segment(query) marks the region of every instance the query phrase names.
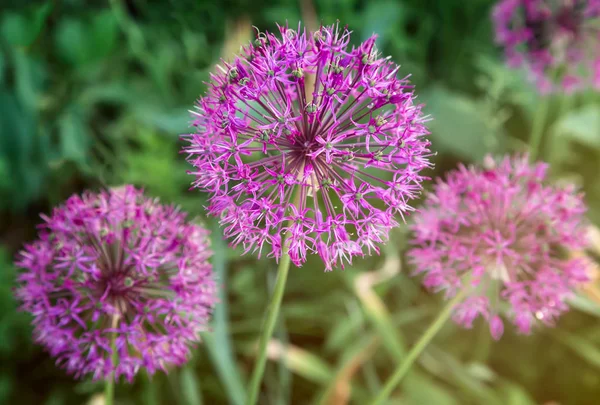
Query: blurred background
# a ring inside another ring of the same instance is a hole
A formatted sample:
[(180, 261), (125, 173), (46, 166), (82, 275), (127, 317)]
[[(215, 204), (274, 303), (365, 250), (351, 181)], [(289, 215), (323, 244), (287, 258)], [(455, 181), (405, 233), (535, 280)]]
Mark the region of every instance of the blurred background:
[[(226, 1), (178, 0), (34, 1), (2, 0), (0, 7), (0, 404), (101, 404), (102, 384), (75, 380), (54, 366), (53, 360), (31, 340), (30, 316), (18, 311), (12, 292), (15, 278), (14, 255), (23, 243), (34, 238), (40, 215), (81, 190), (132, 183), (167, 202), (177, 203), (193, 215), (201, 216), (213, 233), (214, 267), (223, 285), (223, 295), (214, 317), (212, 333), (206, 335), (187, 366), (149, 378), (141, 372), (134, 384), (117, 386), (117, 404), (242, 404), (254, 357), (254, 347), (275, 275), (274, 261), (259, 261), (227, 247), (214, 220), (203, 216), (204, 194), (188, 190), (191, 181), (177, 135), (188, 132), (188, 110), (204, 91), (209, 74), (221, 57), (228, 59), (253, 36), (252, 26), (273, 31), (277, 22), (295, 26), (300, 19), (310, 28), (339, 21), (354, 31), (352, 41), (357, 44), (376, 31), (380, 50), (402, 66), (401, 75), (409, 74), (425, 112), (435, 117), (430, 125), (436, 168), (432, 177), (454, 168), (457, 162), (479, 162), (486, 153), (496, 154), (524, 150), (539, 97), (522, 72), (504, 67), (502, 51), (494, 45), (490, 14), (493, 0), (230, 0)], [(400, 228), (379, 256), (356, 262), (352, 268), (325, 273), (318, 259), (290, 271), (281, 320), (271, 345), (260, 404), (363, 404), (375, 393), (442, 305), (439, 297), (425, 292), (402, 259), (408, 234)], [(416, 405), (460, 405), (600, 404), (600, 295), (596, 286), (590, 285), (573, 300), (573, 310), (561, 318), (556, 328), (539, 330), (532, 336), (519, 336), (509, 327), (501, 341), (493, 343), (483, 322), (468, 332), (448, 323), (389, 402)], [(600, 220), (600, 95), (590, 92), (552, 98), (550, 120), (545, 127), (542, 157), (551, 163), (555, 181), (574, 181), (585, 190), (592, 223)]]

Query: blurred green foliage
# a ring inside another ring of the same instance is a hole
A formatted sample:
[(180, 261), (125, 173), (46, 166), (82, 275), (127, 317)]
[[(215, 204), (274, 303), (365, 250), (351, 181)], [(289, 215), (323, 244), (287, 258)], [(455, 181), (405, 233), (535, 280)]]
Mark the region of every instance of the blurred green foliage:
[[(204, 194), (188, 191), (190, 180), (177, 136), (187, 130), (189, 108), (200, 94), (235, 22), (244, 18), (261, 29), (273, 29), (276, 22), (295, 24), (304, 17), (308, 1), (284, 0), (172, 1), (131, 0), (89, 1), (66, 0), (50, 2), (4, 1), (0, 22), (0, 404), (80, 404), (102, 389), (101, 384), (75, 381), (60, 371), (40, 348), (32, 344), (29, 316), (19, 312), (12, 294), (16, 271), (11, 262), (16, 249), (34, 236), (38, 215), (81, 189), (134, 183), (166, 201), (180, 204), (193, 215), (203, 215)], [(493, 0), (381, 0), (314, 0), (317, 22), (349, 24), (357, 43), (375, 31), (379, 34), (378, 47), (402, 66), (401, 74), (409, 74), (427, 114), (432, 114), (431, 129), (437, 167), (432, 177), (454, 167), (457, 162), (478, 162), (485, 154), (524, 150), (533, 116), (540, 99), (521, 73), (504, 67), (500, 51), (494, 46), (489, 15)], [(380, 256), (357, 262), (352, 269), (324, 274), (322, 264), (314, 259), (291, 273), (277, 337), (289, 349), (267, 368), (261, 404), (363, 403), (374, 394), (440, 306), (437, 298), (426, 293), (403, 270), (375, 289), (384, 304), (383, 313), (360, 298), (354, 286), (360, 276), (403, 254), (406, 236), (400, 230)], [(420, 405), (489, 404), (527, 405), (555, 402), (563, 404), (597, 404), (600, 397), (600, 313), (594, 305), (583, 301), (554, 328), (526, 338), (508, 331), (500, 343), (491, 342), (484, 324), (469, 332), (447, 325), (394, 398), (396, 403)], [(188, 366), (150, 379), (143, 375), (131, 386), (123, 384), (117, 388), (118, 404), (242, 404), (246, 380), (253, 363), (253, 349), (273, 278), (273, 262), (258, 260), (227, 248), (213, 219), (204, 219), (213, 232), (214, 266), (224, 289), (212, 329)], [(555, 178), (573, 180), (585, 189), (593, 222), (600, 222), (600, 107), (597, 93), (552, 98), (552, 119), (545, 130), (544, 157), (551, 162)]]

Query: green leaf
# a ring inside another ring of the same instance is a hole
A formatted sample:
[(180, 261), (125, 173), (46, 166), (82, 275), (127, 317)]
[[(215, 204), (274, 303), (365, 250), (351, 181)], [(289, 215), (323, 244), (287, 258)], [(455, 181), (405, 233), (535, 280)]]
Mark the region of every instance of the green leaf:
[(107, 56), (114, 50), (117, 44), (118, 32), (118, 27), (117, 22), (113, 14), (110, 10), (105, 10), (95, 14), (90, 21), (83, 19), (63, 19), (57, 29), (55, 35), (55, 43), (57, 54), (66, 62), (74, 66), (78, 69), (83, 69), (94, 63), (105, 61)]
[(190, 115), (187, 108), (185, 107), (178, 108), (167, 111), (157, 106), (147, 105), (138, 105), (135, 110), (136, 115), (140, 121), (157, 129), (170, 134), (181, 134), (189, 131)]
[(444, 379), (457, 385), (462, 391), (478, 400), (478, 403), (483, 403), (493, 405), (502, 405), (502, 402), (495, 391), (485, 384), (480, 377), (480, 373), (476, 372), (474, 373), (462, 364), (453, 356), (438, 346), (430, 345), (422, 357), (422, 362), (429, 371)]
[(588, 104), (579, 109), (570, 112), (554, 124), (553, 132), (556, 136), (565, 137), (569, 138), (589, 147), (600, 149), (600, 106), (595, 104)]
[(85, 88), (80, 96), (81, 102), (85, 104), (92, 104), (100, 102), (115, 104), (127, 104), (137, 101), (136, 97), (132, 94), (126, 83), (114, 82), (106, 84), (101, 84), (91, 85)]
[(569, 298), (569, 305), (583, 312), (587, 313), (596, 317), (600, 317), (600, 305), (587, 297), (579, 293), (574, 295), (573, 297)]
[(87, 33), (85, 29), (83, 21), (67, 18), (61, 20), (55, 35), (55, 44), (57, 49), (57, 53), (64, 61), (73, 65), (81, 65), (88, 61), (88, 55), (94, 50), (86, 48), (88, 45), (92, 45), (87, 43)]
[(46, 76), (43, 62), (33, 58), (27, 52), (17, 49), (14, 53), (14, 60), (16, 75), (15, 91), (21, 104), (28, 110), (28, 113), (37, 115), (37, 110), (39, 107), (40, 97)]
[(214, 256), (212, 261), (214, 270), (221, 287), (218, 289), (219, 293), (219, 302), (215, 309), (213, 316), (213, 331), (202, 336), (212, 361), (223, 384), (230, 402), (236, 405), (243, 404), (245, 399), (246, 393), (239, 370), (234, 359), (232, 344), (230, 339), (228, 313), (227, 296), (227, 249), (223, 241), (220, 229), (214, 227), (212, 236)]
[(91, 25), (89, 35), (89, 42), (93, 47), (95, 59), (102, 59), (111, 53), (117, 44), (118, 30), (118, 25), (113, 13), (109, 10), (104, 10), (94, 15)]
[(355, 338), (356, 333), (364, 327), (364, 318), (359, 310), (352, 310), (350, 314), (346, 317), (343, 317), (337, 320), (334, 326), (330, 329), (325, 346), (327, 351), (333, 351), (343, 347)]
[(77, 163), (80, 168), (87, 168), (87, 157), (90, 146), (90, 140), (87, 132), (87, 128), (80, 113), (76, 109), (72, 109), (61, 118), (58, 123), (60, 136), (60, 149), (61, 159), (65, 159)]
[(406, 396), (410, 404), (419, 405), (424, 404), (447, 405), (458, 405), (459, 403), (447, 389), (440, 384), (437, 384), (428, 378), (426, 377), (418, 376), (413, 374), (409, 380), (408, 378), (403, 386)]
[(572, 350), (584, 360), (588, 362), (591, 365), (600, 368), (600, 348), (594, 343), (582, 337), (560, 329), (555, 329), (549, 332), (554, 337), (560, 341)]
[(32, 12), (25, 15), (12, 13), (6, 13), (3, 18), (0, 24), (0, 31), (9, 44), (16, 46), (27, 47), (31, 46), (42, 30), (48, 16), (52, 10), (54, 3), (49, 1), (38, 6)]
[(39, 195), (43, 184), (43, 180), (47, 173), (46, 156), (40, 153), (40, 145), (43, 139), (38, 139), (36, 129), (37, 119), (31, 110), (22, 107), (15, 95), (4, 91), (0, 87), (0, 156), (4, 161), (9, 173), (5, 179), (10, 185), (3, 190), (3, 193), (10, 193), (10, 197), (0, 197), (0, 205), (15, 210), (23, 210), (31, 200)]
[(8, 163), (0, 156), (0, 191), (4, 189), (5, 190), (9, 188), (10, 183), (8, 177), (8, 166), (7, 168)]
[[(384, 347), (395, 361), (400, 361), (405, 357), (406, 349), (403, 335), (394, 324), (388, 309), (382, 300), (375, 292), (373, 286), (368, 283), (363, 274), (357, 276), (345, 272), (347, 281), (354, 287), (363, 309), (367, 318), (378, 332), (383, 342)], [(397, 253), (390, 251), (390, 255), (386, 260), (390, 262), (397, 261), (399, 267), (400, 263), (397, 257)], [(364, 285), (358, 283), (362, 283), (364, 279)], [(363, 277), (362, 279), (356, 277)]]
[(5, 77), (5, 73), (6, 63), (7, 63), (6, 58), (4, 54), (0, 52), (0, 85), (2, 85), (4, 81)]
[(530, 396), (524, 388), (517, 384), (509, 382), (503, 383), (502, 392), (505, 398), (504, 404), (509, 405), (536, 405), (536, 403)]
[(429, 126), (431, 132), (432, 150), (455, 155), (460, 158), (470, 161), (480, 161), (486, 154), (502, 148), (502, 137), (496, 137), (488, 124), (489, 120), (485, 113), (477, 102), (460, 94), (452, 92), (440, 86), (437, 86), (421, 94), (420, 101), (425, 103), (424, 112), (432, 116)]
[(128, 150), (126, 168), (121, 175), (121, 181), (128, 183), (144, 185), (149, 192), (171, 201), (178, 199), (181, 204), (185, 197), (180, 192), (188, 186), (190, 179), (186, 172), (187, 166), (183, 160), (177, 160), (177, 143), (173, 142), (173, 136), (162, 136), (152, 129), (144, 128), (139, 128), (135, 137), (131, 140), (136, 142), (136, 148)]
[(198, 383), (199, 379), (194, 370), (190, 365), (186, 365), (181, 371), (180, 376), (180, 382), (182, 390), (182, 395), (184, 399), (186, 405), (202, 405), (203, 403), (200, 389)]
[(4, 15), (1, 25), (0, 24), (2, 35), (7, 41), (14, 46), (26, 46), (31, 42), (34, 37), (32, 33), (27, 28), (28, 23), (26, 18), (22, 15), (13, 13), (8, 13)]
[(274, 339), (270, 341), (268, 352), (274, 353), (277, 360), (284, 362), (291, 371), (307, 379), (321, 384), (325, 384), (330, 381), (333, 376), (333, 372), (327, 362), (317, 355), (308, 351), (295, 346), (291, 346)]

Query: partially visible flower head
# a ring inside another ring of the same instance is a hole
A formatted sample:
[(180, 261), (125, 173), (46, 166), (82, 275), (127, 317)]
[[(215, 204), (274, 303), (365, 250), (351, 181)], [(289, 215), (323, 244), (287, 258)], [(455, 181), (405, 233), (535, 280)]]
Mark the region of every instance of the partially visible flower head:
[[(212, 309), (216, 301), (216, 289), (211, 267), (207, 260), (211, 254), (208, 246), (207, 231), (200, 226), (186, 223), (184, 214), (174, 207), (163, 206), (155, 199), (145, 198), (141, 191), (129, 186), (98, 193), (71, 196), (65, 204), (55, 209), (50, 217), (43, 216), (39, 238), (20, 252), (17, 265), (26, 270), (20, 276), (16, 295), (22, 302), (22, 308), (32, 314), (36, 341), (44, 346), (62, 367), (77, 377), (92, 373), (94, 379), (108, 378), (114, 372), (116, 379), (123, 374), (130, 382), (141, 367), (152, 373), (171, 364), (182, 365), (190, 355), (189, 345), (199, 340), (199, 332), (205, 330)], [(111, 361), (113, 338), (118, 357), (116, 369)]]
[(546, 93), (561, 90), (571, 92), (583, 89), (592, 85), (600, 90), (600, 80), (597, 76), (597, 67), (600, 61), (600, 0), (501, 0), (494, 8), (493, 17), (496, 33), (496, 41), (504, 47), (508, 62), (513, 67), (525, 66), (541, 92)]
[[(423, 178), (419, 171), (430, 166), (425, 119), (406, 79), (397, 78), (398, 66), (386, 58), (382, 58), (375, 45), (375, 35), (356, 47), (349, 47), (350, 32), (333, 25), (309, 34), (299, 26), (297, 30), (280, 26), (280, 36), (269, 33), (258, 33), (255, 41), (241, 50), (241, 55), (232, 64), (224, 63), (220, 73), (213, 75), (207, 94), (199, 100), (193, 116), (196, 133), (183, 136), (189, 144), (184, 149), (197, 177), (193, 187), (210, 193), (208, 212), (220, 218), (226, 237), (232, 238), (232, 245), (242, 244), (247, 252), (261, 252), (270, 248), (269, 256), (279, 259), (284, 249), (281, 235), (289, 234), (289, 253), (293, 262), (298, 266), (305, 262), (307, 254), (316, 253), (323, 259), (327, 271), (355, 256), (378, 251), (377, 245), (387, 239), (389, 230), (397, 224), (394, 214), (405, 215), (411, 208), (408, 203), (419, 194)], [(307, 75), (315, 75), (314, 87), (305, 88)]]
[(576, 193), (572, 186), (561, 187), (545, 185), (547, 165), (542, 163), (531, 165), (525, 157), (507, 157), (498, 162), (487, 156), (484, 168), (460, 166), (458, 170), (448, 173), (446, 180), (438, 180), (433, 192), (428, 195), (421, 212), (415, 215), (413, 246), (408, 254), (416, 273), (424, 273), (424, 285), (435, 291), (444, 291), (447, 299), (466, 287), (470, 290), (467, 298), (454, 309), (454, 321), (470, 329), (475, 318), (481, 315), (489, 322), (492, 336), (498, 340), (503, 330), (502, 315), (511, 320), (522, 333), (529, 333), (535, 323), (553, 324), (559, 315), (568, 309), (565, 300), (577, 285), (587, 280), (587, 264), (583, 259), (573, 258), (568, 252), (581, 249), (587, 245), (584, 214), (585, 208), (581, 195)]

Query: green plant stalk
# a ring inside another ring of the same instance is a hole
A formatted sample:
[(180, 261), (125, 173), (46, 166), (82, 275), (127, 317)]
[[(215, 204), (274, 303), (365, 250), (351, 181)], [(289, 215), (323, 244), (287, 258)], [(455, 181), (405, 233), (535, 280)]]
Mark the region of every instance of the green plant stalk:
[(529, 157), (531, 162), (535, 162), (539, 155), (540, 151), (540, 146), (549, 109), (550, 103), (550, 96), (544, 96), (540, 103), (534, 115), (530, 140), (529, 145)]
[[(115, 373), (114, 370), (106, 381), (104, 393), (104, 405), (114, 405), (115, 378)], [(116, 368), (118, 361), (118, 354), (116, 348), (116, 333), (113, 333), (111, 344), (112, 353), (111, 356), (111, 361), (114, 368)], [(118, 316), (114, 316), (112, 322), (112, 328), (116, 329), (118, 322)]]
[(247, 396), (246, 405), (255, 405), (258, 397), (260, 385), (264, 372), (267, 359), (267, 348), (276, 324), (283, 296), (290, 265), (289, 247), (288, 238), (285, 238), (283, 245), (283, 253), (278, 268), (276, 284), (269, 304), (267, 310), (266, 319), (259, 342), (258, 355), (253, 371)]
[(406, 375), (415, 361), (450, 317), (455, 306), (464, 299), (470, 289), (468, 285), (467, 288), (464, 288), (447, 304), (409, 352), (406, 357), (396, 370), (370, 405), (380, 405), (387, 399), (394, 389)]
[(114, 377), (112, 373), (111, 374), (108, 380), (106, 381), (104, 393), (104, 404), (107, 405), (113, 405), (114, 403)]

